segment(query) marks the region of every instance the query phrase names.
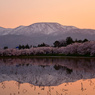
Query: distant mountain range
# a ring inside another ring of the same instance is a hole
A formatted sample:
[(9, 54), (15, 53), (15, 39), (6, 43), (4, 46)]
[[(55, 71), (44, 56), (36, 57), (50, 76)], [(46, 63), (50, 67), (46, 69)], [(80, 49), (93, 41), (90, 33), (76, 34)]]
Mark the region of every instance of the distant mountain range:
[(80, 29), (76, 27), (72, 26), (64, 26), (58, 23), (50, 23), (46, 22), (43, 22), (39, 23), (35, 23), (31, 25), (27, 26), (20, 26), (16, 28), (6, 28), (0, 27), (0, 47), (8, 46), (9, 47), (15, 47), (19, 45), (19, 44), (24, 45), (22, 44), (27, 45), (25, 44), (33, 45), (37, 45), (43, 43), (43, 42), (47, 44), (51, 45), (55, 42), (54, 41), (58, 40), (62, 40), (69, 36), (70, 36), (74, 39), (82, 39), (87, 38), (89, 40), (95, 40), (95, 30), (91, 29)]

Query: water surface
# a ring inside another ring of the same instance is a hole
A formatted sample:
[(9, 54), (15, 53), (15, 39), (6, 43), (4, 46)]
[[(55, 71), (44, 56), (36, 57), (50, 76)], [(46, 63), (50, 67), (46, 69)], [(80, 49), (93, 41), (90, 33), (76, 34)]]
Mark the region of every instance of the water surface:
[(0, 95), (95, 95), (95, 58), (60, 58), (55, 57), (53, 58), (28, 58), (24, 59), (14, 58), (1, 58), (0, 61)]

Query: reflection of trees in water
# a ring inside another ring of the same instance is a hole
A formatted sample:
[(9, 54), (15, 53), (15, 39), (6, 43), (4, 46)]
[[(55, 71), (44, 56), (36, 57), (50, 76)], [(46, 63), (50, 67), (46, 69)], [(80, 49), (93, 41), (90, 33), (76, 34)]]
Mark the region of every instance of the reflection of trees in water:
[(58, 65), (54, 65), (55, 70), (60, 70), (61, 69), (66, 70), (67, 74), (71, 74), (73, 70), (68, 68), (64, 66)]
[(4, 64), (8, 65), (12, 65), (13, 63), (13, 65), (22, 66), (29, 66), (30, 64), (33, 65), (40, 65), (44, 67), (44, 65), (57, 65), (58, 66), (59, 65), (64, 66), (70, 69), (82, 70), (92, 72), (92, 70), (95, 71), (94, 67), (95, 69), (95, 59), (93, 58), (55, 58), (57, 57), (53, 58), (43, 58), (39, 57), (41, 58), (29, 58), (31, 59), (27, 58), (25, 59), (21, 58), (23, 59), (15, 58), (11, 59), (11, 58), (4, 59), (0, 59), (0, 65)]
[(0, 59), (0, 72), (1, 76), (0, 77), (0, 81), (4, 81), (8, 79), (10, 80), (14, 80), (19, 82), (22, 83), (26, 82), (29, 83), (36, 85), (42, 86), (48, 85), (46, 86), (57, 85), (61, 84), (65, 82), (73, 82), (82, 79), (88, 79), (95, 78), (95, 59), (93, 58), (90, 59), (84, 58), (85, 59), (81, 58), (59, 58), (53, 57), (55, 58), (34, 58), (28, 59), (30, 58), (23, 59), (13, 58), (15, 59), (8, 58), (10, 59)]

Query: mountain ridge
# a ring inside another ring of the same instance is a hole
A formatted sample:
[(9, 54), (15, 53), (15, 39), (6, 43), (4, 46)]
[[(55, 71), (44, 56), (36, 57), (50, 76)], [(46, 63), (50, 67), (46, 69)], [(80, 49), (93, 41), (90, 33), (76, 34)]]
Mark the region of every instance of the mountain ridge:
[[(23, 26), (23, 25), (19, 26), (15, 28), (3, 28), (2, 26), (1, 28), (2, 28), (7, 31), (6, 32), (8, 31), (6, 29), (11, 29), (9, 34), (15, 34), (16, 35), (17, 32), (17, 36), (19, 34), (19, 35), (21, 35), (18, 33), (18, 30), (20, 32), (24, 31), (25, 34), (25, 31), (28, 31), (30, 34), (31, 32), (34, 33), (34, 30), (36, 32), (40, 31), (40, 32), (43, 31), (43, 33), (45, 33), (45, 34), (49, 34), (55, 31), (58, 32), (58, 31), (69, 31), (70, 29), (79, 29), (73, 26), (67, 26), (65, 25), (64, 26), (58, 23), (49, 22), (49, 23), (48, 22), (35, 23), (27, 26)], [(48, 30), (48, 33), (47, 33), (47, 30)], [(0, 32), (2, 31), (0, 30)], [(27, 35), (26, 33), (25, 35)], [(55, 30), (53, 31), (53, 30)], [(4, 34), (4, 35), (6, 35)], [(45, 30), (46, 30), (46, 31)], [(45, 31), (45, 32), (44, 32)], [(6, 33), (7, 34), (7, 33)], [(23, 33), (22, 33), (23, 34)], [(1, 35), (1, 34), (0, 34)], [(2, 34), (3, 35), (3, 34)]]
[(22, 25), (15, 28), (5, 28), (1, 27), (0, 34), (0, 47), (8, 46), (9, 47), (15, 47), (19, 45), (19, 44), (23, 45), (21, 44), (27, 45), (25, 44), (33, 45), (37, 45), (43, 43), (43, 42), (47, 44), (51, 45), (55, 42), (53, 41), (60, 40), (64, 39), (69, 36), (73, 38), (74, 39), (85, 39), (85, 38), (89, 40), (95, 40), (95, 30), (93, 29), (80, 29), (76, 27), (72, 26), (65, 26), (64, 24), (64, 26), (58, 23), (48, 22), (42, 22), (40, 23), (36, 23), (26, 26), (24, 26)]

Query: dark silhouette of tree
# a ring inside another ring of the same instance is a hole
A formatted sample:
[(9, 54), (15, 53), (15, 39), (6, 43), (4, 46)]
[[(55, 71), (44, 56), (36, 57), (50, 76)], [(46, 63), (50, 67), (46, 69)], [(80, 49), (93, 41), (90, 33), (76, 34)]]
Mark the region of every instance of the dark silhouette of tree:
[(83, 42), (85, 42), (90, 41), (88, 39), (84, 39)]
[(5, 45), (4, 49), (8, 49), (7, 45), (6, 47)]
[(18, 49), (29, 49), (29, 45), (27, 44), (28, 45), (23, 46), (25, 45), (20, 45), (19, 44)]
[(20, 45), (19, 44), (18, 49), (22, 49), (22, 46)]
[(27, 49), (29, 49), (30, 48), (28, 44), (24, 47)]
[(52, 44), (54, 44), (54, 47), (60, 47), (60, 42), (58, 41), (56, 41)]
[(59, 70), (63, 67), (60, 65), (54, 65), (54, 69), (57, 70)]
[(66, 40), (66, 44), (68, 45), (74, 43), (73, 39), (71, 37), (67, 37)]
[(76, 41), (79, 43), (80, 43), (84, 42), (81, 40)]
[(22, 45), (22, 49), (25, 49), (25, 47), (26, 46)]
[(77, 40), (77, 39), (73, 42), (83, 43), (89, 41), (88, 39), (81, 40)]
[(45, 47), (50, 46), (44, 43), (41, 44), (38, 44), (38, 47)]

